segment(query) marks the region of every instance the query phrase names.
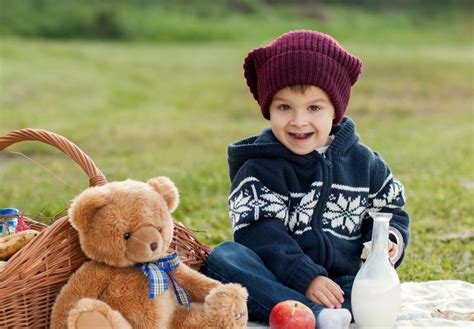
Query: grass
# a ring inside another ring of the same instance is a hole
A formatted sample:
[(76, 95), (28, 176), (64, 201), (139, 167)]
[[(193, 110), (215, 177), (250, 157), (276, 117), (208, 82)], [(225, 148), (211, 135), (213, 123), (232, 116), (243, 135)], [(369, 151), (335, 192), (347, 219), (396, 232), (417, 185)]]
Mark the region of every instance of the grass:
[[(213, 245), (231, 237), (227, 206), (227, 196), (230, 185), (227, 174), (226, 149), (228, 144), (242, 137), (257, 133), (268, 124), (261, 116), (244, 83), (241, 68), (242, 60), (248, 50), (259, 44), (252, 41), (200, 43), (145, 43), (29, 40), (3, 36), (0, 46), (0, 134), (26, 127), (42, 128), (64, 135), (89, 154), (110, 180), (130, 178), (144, 180), (157, 175), (167, 175), (175, 181), (181, 193), (181, 204), (174, 216), (186, 225), (199, 231), (196, 236), (204, 242)], [(431, 42), (404, 45), (395, 41), (351, 40), (347, 38), (341, 41), (344, 46), (364, 59), (364, 72), (354, 90), (348, 114), (355, 120), (363, 142), (381, 153), (391, 166), (394, 173), (405, 184), (408, 200), (407, 208), (412, 216), (412, 236), (406, 259), (399, 271), (402, 280), (459, 279), (474, 282), (472, 259), (474, 227), (473, 82), (473, 46), (465, 43)], [(15, 206), (29, 214), (51, 216), (63, 209), (74, 196), (87, 186), (87, 178), (69, 158), (52, 147), (25, 141), (0, 153), (0, 206)], [(51, 171), (57, 178), (29, 160), (7, 151), (11, 149), (23, 153)]]

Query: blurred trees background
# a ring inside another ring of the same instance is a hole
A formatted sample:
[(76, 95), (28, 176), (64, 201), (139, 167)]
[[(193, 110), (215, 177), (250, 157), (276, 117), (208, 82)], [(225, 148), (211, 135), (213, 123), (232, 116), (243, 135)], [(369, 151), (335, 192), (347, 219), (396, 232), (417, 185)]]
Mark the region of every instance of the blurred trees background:
[[(101, 0), (0, 0), (0, 34), (47, 38), (74, 39), (146, 40), (153, 41), (192, 41), (237, 40), (241, 38), (258, 38), (265, 29), (262, 22), (271, 21), (270, 26), (275, 27), (279, 17), (293, 18), (296, 23), (313, 24), (312, 28), (323, 30), (329, 28), (334, 15), (349, 7), (352, 13), (359, 11), (377, 13), (382, 19), (386, 14), (396, 18), (399, 26), (416, 24), (421, 27), (443, 21), (472, 21), (473, 0), (201, 0), (197, 1), (177, 0)], [(355, 16), (346, 19), (357, 21), (369, 18)], [(338, 31), (326, 31), (334, 34), (338, 38)], [(472, 24), (467, 27), (472, 33)]]

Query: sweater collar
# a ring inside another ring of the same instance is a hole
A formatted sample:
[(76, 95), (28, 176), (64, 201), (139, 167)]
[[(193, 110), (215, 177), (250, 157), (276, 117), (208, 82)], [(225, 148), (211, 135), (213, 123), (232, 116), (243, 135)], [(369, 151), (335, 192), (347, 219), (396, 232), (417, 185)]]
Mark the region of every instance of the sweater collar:
[(328, 151), (335, 155), (342, 155), (346, 153), (353, 145), (359, 141), (359, 137), (355, 129), (355, 124), (350, 117), (344, 117), (342, 121), (339, 125), (333, 127), (331, 134), (334, 134), (334, 139), (329, 147)]
[[(265, 128), (260, 135), (246, 138), (229, 145), (228, 151), (229, 174), (232, 180), (239, 169), (247, 160), (257, 158), (262, 158), (279, 157), (284, 158), (299, 166), (305, 166), (314, 161), (316, 152), (320, 156), (316, 150), (306, 155), (299, 155), (292, 152), (279, 142), (272, 132), (270, 128)], [(326, 153), (329, 157), (333, 156), (344, 155), (359, 139), (355, 131), (355, 124), (349, 117), (345, 117), (339, 125), (333, 127), (331, 132), (335, 137), (328, 149)]]

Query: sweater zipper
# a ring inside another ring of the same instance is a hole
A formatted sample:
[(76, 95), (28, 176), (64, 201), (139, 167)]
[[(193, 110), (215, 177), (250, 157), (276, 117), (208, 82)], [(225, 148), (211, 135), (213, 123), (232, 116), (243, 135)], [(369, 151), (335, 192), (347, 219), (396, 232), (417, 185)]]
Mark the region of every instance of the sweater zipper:
[(321, 214), (323, 210), (323, 205), (326, 203), (332, 183), (332, 168), (333, 166), (330, 153), (326, 151), (326, 156), (322, 158), (323, 164), (323, 182), (321, 194), (315, 212), (315, 216), (312, 218), (315, 218), (318, 227), (322, 227)]

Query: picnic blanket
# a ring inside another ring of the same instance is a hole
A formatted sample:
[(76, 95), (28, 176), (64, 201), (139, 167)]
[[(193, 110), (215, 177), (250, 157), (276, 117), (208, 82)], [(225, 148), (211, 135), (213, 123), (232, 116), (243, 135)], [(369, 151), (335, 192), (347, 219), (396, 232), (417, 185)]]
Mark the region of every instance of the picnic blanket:
[[(474, 313), (474, 284), (457, 280), (442, 280), (438, 281), (416, 282), (406, 282), (401, 284), (401, 304), (400, 313), (394, 328), (399, 329), (430, 328), (474, 328), (474, 321), (468, 321), (469, 313)], [(268, 325), (250, 322), (247, 328), (258, 329), (269, 328)], [(356, 324), (351, 324), (350, 329), (357, 329)]]

